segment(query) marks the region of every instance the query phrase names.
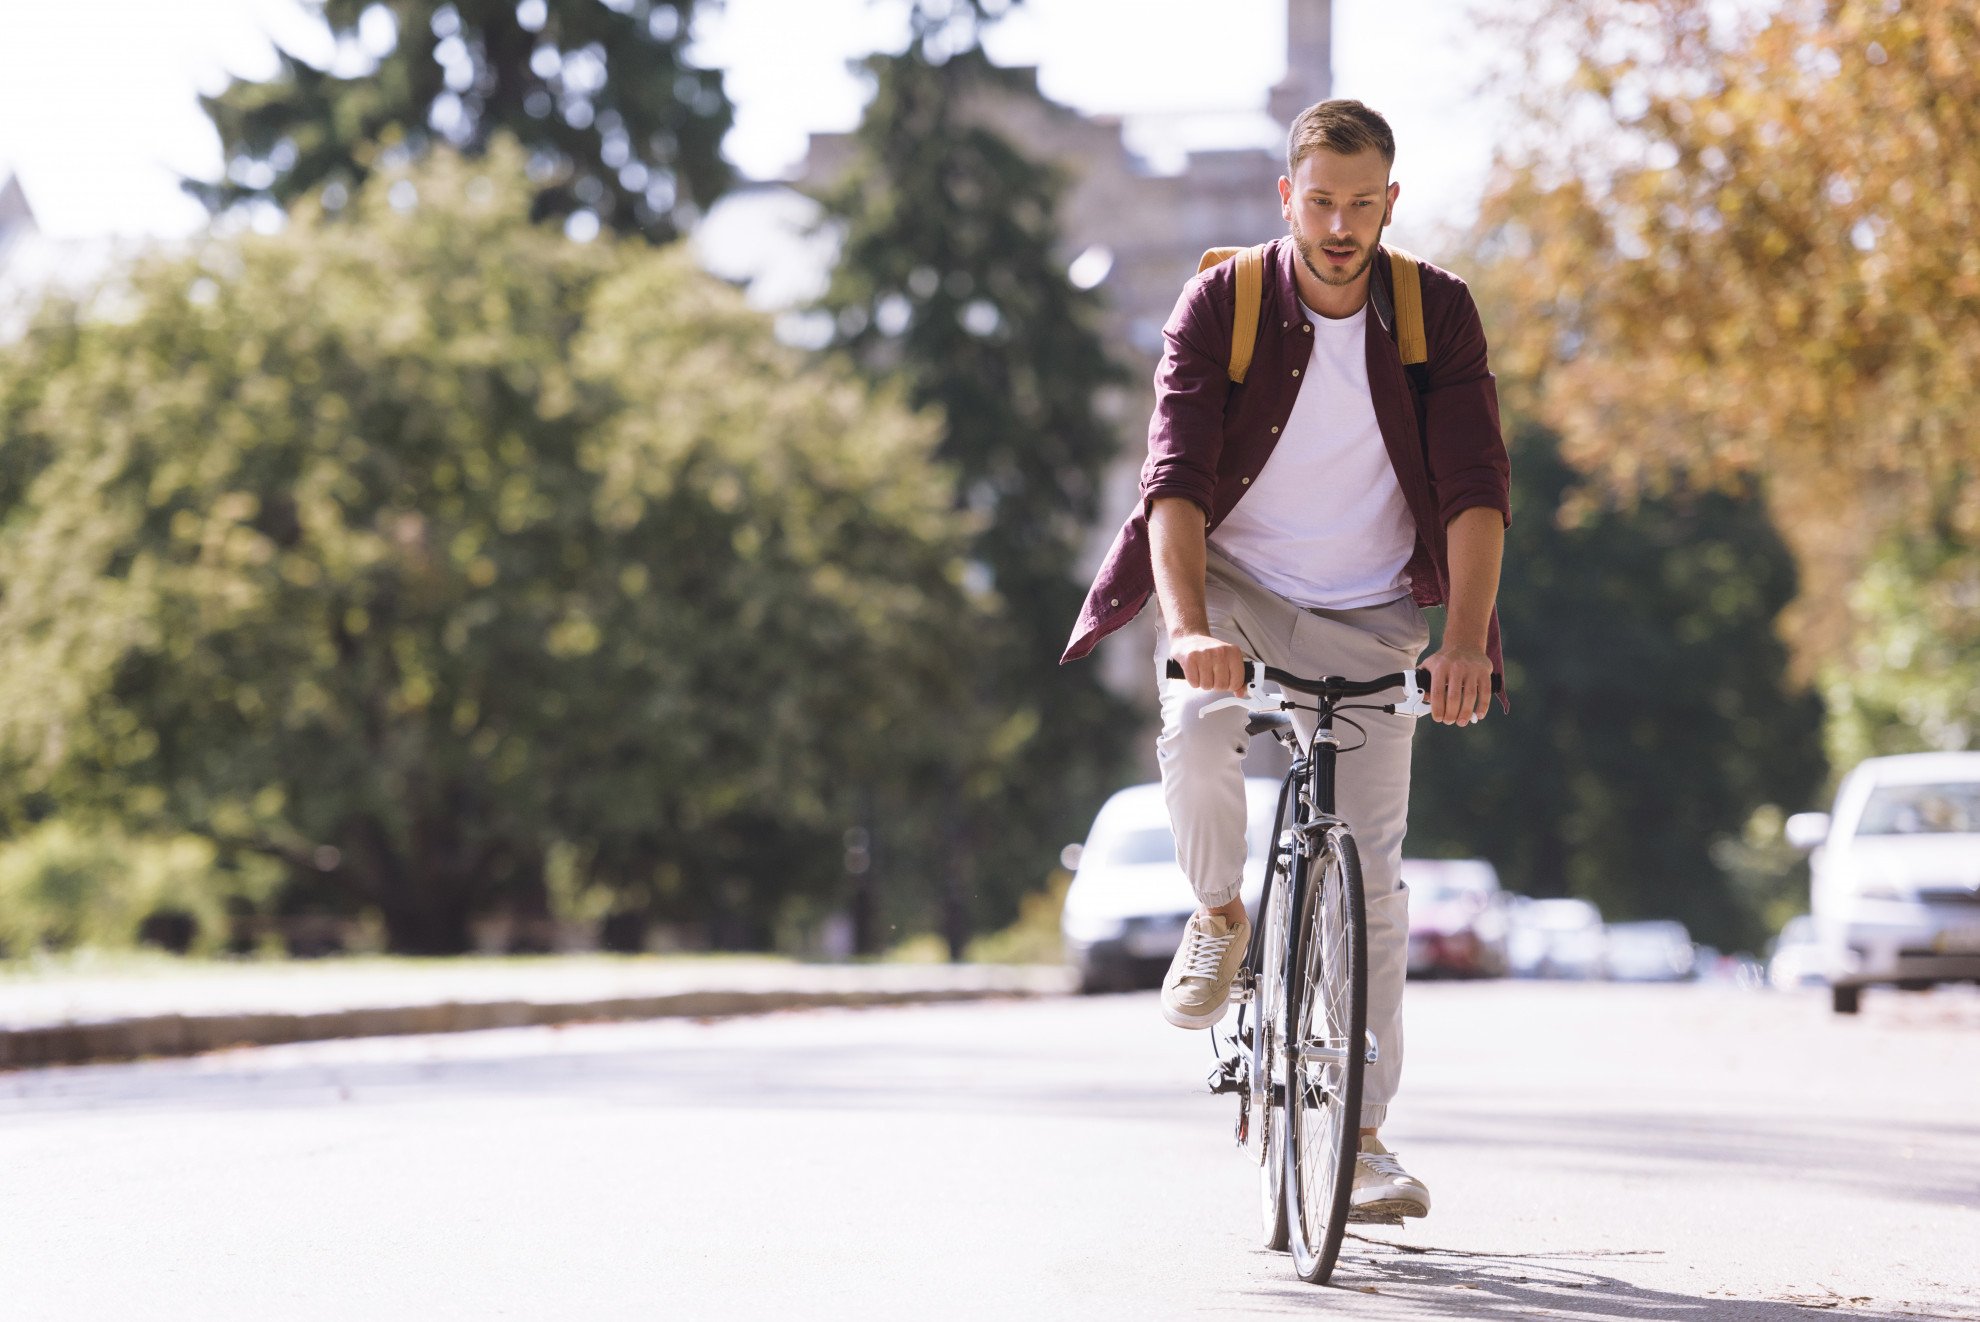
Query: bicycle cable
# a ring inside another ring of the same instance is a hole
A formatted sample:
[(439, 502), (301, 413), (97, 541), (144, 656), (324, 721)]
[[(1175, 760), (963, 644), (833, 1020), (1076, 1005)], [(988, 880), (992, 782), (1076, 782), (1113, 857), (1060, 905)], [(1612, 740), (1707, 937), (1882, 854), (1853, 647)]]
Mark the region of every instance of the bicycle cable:
[[(1336, 748), (1337, 755), (1360, 750), (1368, 745), (1370, 737), (1365, 727), (1351, 718), (1339, 715), (1343, 710), (1361, 710), (1382, 711), (1380, 707), (1369, 705), (1355, 705), (1346, 707), (1336, 706), (1331, 713), (1339, 722), (1355, 729), (1362, 737), (1362, 741), (1356, 745)], [(1294, 703), (1288, 700), (1282, 702), (1281, 710), (1306, 711), (1317, 716), (1321, 714), (1320, 707)]]

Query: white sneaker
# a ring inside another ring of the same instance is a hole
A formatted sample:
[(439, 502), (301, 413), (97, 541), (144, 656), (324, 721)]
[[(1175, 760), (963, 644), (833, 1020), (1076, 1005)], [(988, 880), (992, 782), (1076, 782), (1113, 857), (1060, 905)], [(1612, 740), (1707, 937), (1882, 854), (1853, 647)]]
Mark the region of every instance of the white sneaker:
[(1200, 911), (1190, 917), (1181, 943), (1164, 980), (1161, 998), (1164, 1017), (1173, 1025), (1194, 1029), (1208, 1028), (1221, 1020), (1228, 1008), (1228, 995), (1231, 982), (1244, 960), (1252, 928), (1247, 919), (1238, 919), (1234, 927), (1229, 919)]
[(1425, 1217), (1430, 1209), (1430, 1196), (1424, 1183), (1404, 1171), (1395, 1155), (1374, 1136), (1363, 1136), (1350, 1199), (1349, 1221), (1384, 1220), (1399, 1224), (1401, 1216)]

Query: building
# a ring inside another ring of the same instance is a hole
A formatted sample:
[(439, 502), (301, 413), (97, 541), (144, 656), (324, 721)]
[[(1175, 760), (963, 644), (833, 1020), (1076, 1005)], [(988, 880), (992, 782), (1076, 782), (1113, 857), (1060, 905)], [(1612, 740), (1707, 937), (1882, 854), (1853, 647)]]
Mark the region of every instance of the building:
[(114, 269), (119, 260), (138, 250), (142, 244), (105, 238), (53, 238), (42, 231), (17, 175), (8, 172), (0, 184), (0, 343), (16, 338), (25, 331), (31, 310), (42, 294), (52, 288), (79, 294), (91, 288)]
[[(1163, 325), (1206, 248), (1266, 241), (1285, 232), (1275, 186), (1285, 167), (1282, 148), (1191, 152), (1176, 172), (1160, 172), (1129, 148), (1118, 117), (1088, 117), (1050, 101), (1037, 91), (1036, 70), (1031, 70), (1029, 94), (999, 96), (982, 106), (981, 114), (1009, 139), (1034, 156), (1055, 161), (1071, 181), (1060, 215), (1067, 259), (1082, 282), (1096, 275), (1108, 307), (1106, 333), (1136, 384), (1129, 396), (1111, 404), (1121, 428), (1121, 455), (1106, 480), (1101, 512), (1082, 569), (1096, 569), (1119, 524), (1135, 503)], [(1287, 73), (1270, 91), (1260, 115), (1269, 117), (1279, 135), (1301, 109), (1331, 96), (1332, 0), (1286, 0)], [(1154, 635), (1150, 612), (1102, 645), (1096, 655), (1110, 685), (1125, 694), (1146, 698)], [(853, 147), (850, 134), (814, 135), (797, 186), (810, 190), (828, 181), (844, 168)]]

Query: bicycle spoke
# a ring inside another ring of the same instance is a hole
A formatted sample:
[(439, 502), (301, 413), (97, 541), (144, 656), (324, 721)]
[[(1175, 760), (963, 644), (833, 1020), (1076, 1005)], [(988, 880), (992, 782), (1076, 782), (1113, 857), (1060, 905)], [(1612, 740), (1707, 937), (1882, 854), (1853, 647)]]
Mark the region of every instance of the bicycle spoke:
[(1320, 1283), (1330, 1277), (1344, 1232), (1350, 1183), (1358, 1141), (1361, 1072), (1366, 1059), (1361, 1047), (1364, 983), (1358, 870), (1352, 859), (1352, 843), (1343, 837), (1319, 850), (1313, 890), (1307, 895), (1300, 921), (1306, 944), (1296, 988), (1289, 989), (1295, 1008), (1290, 1045), (1292, 1094), (1288, 1109), (1292, 1155), (1298, 1167), (1291, 1182), (1297, 1191), (1291, 1236), (1296, 1269), (1304, 1279)]

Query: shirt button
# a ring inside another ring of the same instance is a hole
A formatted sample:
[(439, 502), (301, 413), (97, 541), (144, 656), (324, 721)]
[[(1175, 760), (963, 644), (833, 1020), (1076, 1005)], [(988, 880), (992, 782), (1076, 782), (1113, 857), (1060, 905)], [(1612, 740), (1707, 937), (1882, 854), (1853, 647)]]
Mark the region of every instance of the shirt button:
[(1119, 603), (1118, 599), (1110, 599), (1110, 607), (1118, 607)]
[(1291, 374), (1295, 377), (1299, 377), (1300, 373), (1299, 369), (1293, 369)]
[(1245, 477), (1241, 479), (1241, 485), (1249, 485), (1251, 478), (1249, 477)]
[(1280, 431), (1280, 427), (1274, 425), (1270, 430), (1272, 434), (1277, 435)]
[(1289, 327), (1289, 322), (1282, 322), (1282, 329)]
[(1311, 327), (1310, 323), (1303, 324), (1302, 329), (1303, 333), (1310, 333)]

